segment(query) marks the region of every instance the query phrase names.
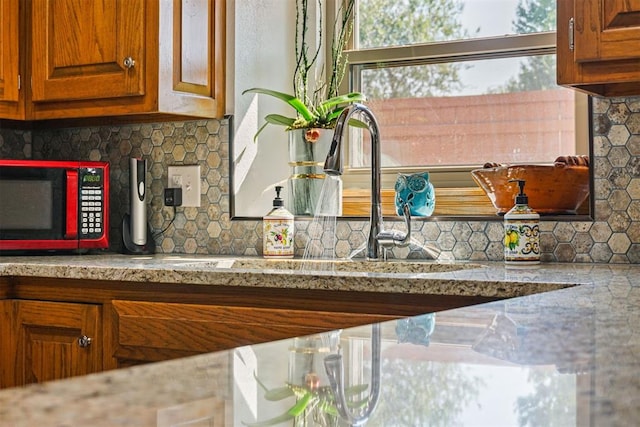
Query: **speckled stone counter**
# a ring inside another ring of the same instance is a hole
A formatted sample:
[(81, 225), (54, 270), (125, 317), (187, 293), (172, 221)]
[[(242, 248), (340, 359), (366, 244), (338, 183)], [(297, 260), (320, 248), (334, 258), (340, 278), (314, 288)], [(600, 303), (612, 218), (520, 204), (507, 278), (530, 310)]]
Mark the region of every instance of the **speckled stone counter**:
[[(287, 267), (291, 260), (275, 260), (267, 262), (259, 259), (237, 258), (159, 255), (135, 257), (114, 254), (112, 255), (32, 257), (0, 257), (0, 276), (45, 277), (73, 279), (101, 280), (218, 286), (259, 287), (350, 291), (481, 296), (506, 298), (553, 290), (575, 285), (575, 271), (571, 268), (558, 263), (551, 273), (546, 266), (545, 271), (539, 268), (506, 270), (501, 263), (487, 264), (467, 263), (444, 264), (428, 261), (375, 263), (367, 264), (363, 261), (343, 262), (342, 266), (350, 264), (370, 266), (378, 271), (333, 271), (312, 267), (307, 263), (298, 263), (291, 269), (281, 269), (283, 261)], [(419, 266), (402, 272), (388, 271), (405, 264)]]
[[(411, 287), (417, 278), (418, 289), (463, 289), (465, 293), (488, 287), (493, 292), (538, 284), (547, 292), (396, 321), (383, 323), (382, 368), (380, 401), (367, 426), (469, 425), (474, 426), (549, 425), (637, 426), (640, 415), (640, 265), (544, 264), (537, 268), (509, 269), (499, 264), (438, 273), (403, 273), (404, 285), (391, 281), (388, 273), (349, 273), (341, 272), (303, 273), (214, 268), (209, 264), (196, 267), (191, 260), (158, 258), (135, 261), (116, 256), (102, 259), (77, 257), (70, 258), (0, 259), (0, 275), (44, 275), (48, 277), (93, 277), (108, 274), (118, 280), (156, 280), (178, 284), (185, 280), (214, 286), (218, 275), (243, 277), (237, 286), (254, 286), (251, 277), (287, 274), (302, 278), (287, 286), (314, 288), (316, 279), (333, 278), (333, 286), (366, 286), (363, 277), (381, 277), (379, 292), (385, 292), (385, 279), (390, 279), (393, 289)], [(238, 426), (279, 416), (295, 404), (294, 397), (268, 401), (256, 378), (269, 390), (286, 386), (296, 340), (287, 340), (115, 371), (68, 380), (0, 391), (0, 426), (146, 426), (193, 425)], [(346, 376), (352, 385), (369, 383), (370, 326), (342, 330), (339, 348), (345, 359)], [(326, 416), (325, 406), (317, 405), (312, 417)]]

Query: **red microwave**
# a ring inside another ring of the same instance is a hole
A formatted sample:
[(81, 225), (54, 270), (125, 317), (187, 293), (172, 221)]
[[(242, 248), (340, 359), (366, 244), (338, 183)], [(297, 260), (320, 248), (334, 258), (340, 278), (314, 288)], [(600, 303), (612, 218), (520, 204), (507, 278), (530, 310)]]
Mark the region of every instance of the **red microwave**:
[(109, 226), (108, 218), (109, 208), (109, 164), (105, 162), (78, 161), (14, 160), (0, 160), (0, 251), (63, 251), (108, 248), (109, 244), (108, 234)]

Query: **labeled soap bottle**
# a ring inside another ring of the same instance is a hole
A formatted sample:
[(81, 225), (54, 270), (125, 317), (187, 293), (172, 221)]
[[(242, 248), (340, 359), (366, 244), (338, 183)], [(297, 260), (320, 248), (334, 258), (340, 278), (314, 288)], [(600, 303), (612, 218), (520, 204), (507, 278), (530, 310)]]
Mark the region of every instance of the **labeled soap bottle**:
[(267, 215), (263, 217), (263, 256), (266, 258), (293, 258), (294, 254), (294, 215), (289, 212), (284, 206), (284, 201), (280, 196), (283, 186), (275, 186), (276, 196), (273, 202), (273, 208)]
[(537, 264), (540, 262), (539, 225), (540, 215), (528, 206), (528, 198), (524, 190), (525, 184), (525, 180), (512, 180), (508, 182), (516, 182), (519, 187), (519, 191), (515, 198), (515, 206), (504, 215), (504, 256), (506, 264), (519, 265)]

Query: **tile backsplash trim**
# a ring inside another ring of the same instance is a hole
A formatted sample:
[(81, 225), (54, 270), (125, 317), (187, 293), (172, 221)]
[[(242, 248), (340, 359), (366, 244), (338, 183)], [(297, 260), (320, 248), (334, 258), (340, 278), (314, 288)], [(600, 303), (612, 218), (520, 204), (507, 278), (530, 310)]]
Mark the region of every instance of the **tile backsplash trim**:
[[(155, 234), (167, 227), (166, 231), (156, 237), (159, 252), (172, 253), (228, 255), (260, 255), (262, 248), (262, 228), (260, 220), (230, 220), (229, 197), (229, 122), (225, 120), (201, 120), (195, 121), (25, 131), (0, 128), (0, 157), (9, 158), (95, 160), (109, 161), (111, 165), (111, 241), (113, 251), (121, 251), (121, 221), (128, 208), (128, 158), (142, 156), (149, 159), (150, 195), (149, 221)], [(640, 263), (640, 97), (607, 99), (595, 98), (593, 106), (595, 221), (558, 222), (541, 221), (542, 261), (616, 263)], [(474, 260), (502, 260), (502, 223), (498, 221), (413, 221), (416, 244), (395, 252), (392, 256), (417, 258), (430, 256), (421, 246), (436, 246), (440, 251), (439, 259)], [(199, 163), (203, 174), (200, 208), (177, 208), (175, 221), (171, 225), (172, 209), (163, 206), (162, 194), (167, 182), (167, 166)], [(367, 221), (344, 220), (337, 223), (336, 257), (348, 256), (362, 246), (366, 239)], [(311, 221), (297, 221), (296, 226), (296, 256), (303, 256)]]

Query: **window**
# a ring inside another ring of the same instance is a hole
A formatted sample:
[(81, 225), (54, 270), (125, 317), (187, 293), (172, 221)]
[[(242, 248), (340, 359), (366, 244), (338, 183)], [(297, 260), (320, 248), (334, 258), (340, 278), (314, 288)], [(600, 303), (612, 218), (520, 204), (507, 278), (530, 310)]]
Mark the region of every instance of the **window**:
[[(551, 163), (560, 155), (588, 154), (587, 107), (586, 96), (556, 85), (555, 50), (555, 0), (358, 0), (353, 35), (353, 47), (348, 52), (351, 90), (363, 91), (379, 121), (382, 139), (383, 188), (392, 188), (397, 171), (429, 170), (435, 187), (475, 187), (469, 171), (488, 162), (515, 164), (520, 163)], [(364, 188), (368, 185), (369, 139), (352, 137), (348, 153), (348, 169), (344, 177), (345, 188)]]

